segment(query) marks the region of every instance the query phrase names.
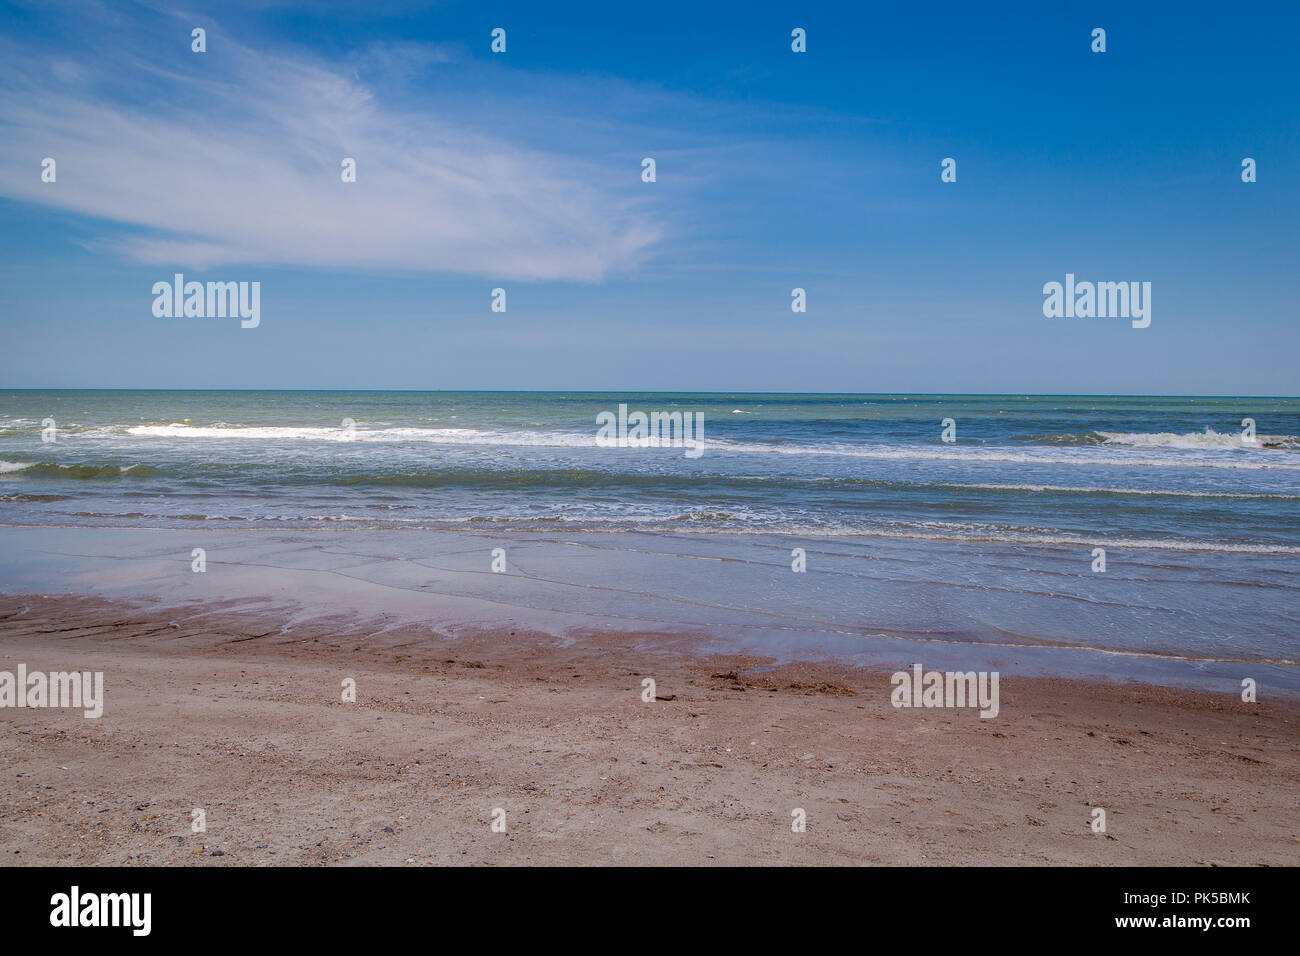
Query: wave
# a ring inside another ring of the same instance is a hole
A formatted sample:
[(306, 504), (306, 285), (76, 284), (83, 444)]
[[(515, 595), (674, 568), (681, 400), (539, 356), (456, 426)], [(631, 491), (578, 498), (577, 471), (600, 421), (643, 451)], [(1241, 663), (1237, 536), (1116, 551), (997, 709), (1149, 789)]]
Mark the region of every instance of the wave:
[[(1231, 553), (1273, 555), (1300, 555), (1300, 547), (1265, 543), (1201, 541), (1186, 539), (1092, 536), (1046, 529), (1025, 529), (944, 522), (929, 522), (912, 525), (901, 523), (892, 527), (841, 523), (819, 524), (722, 512), (693, 511), (663, 518), (594, 518), (590, 516), (516, 517), (495, 516), (471, 519), (463, 524), (480, 528), (486, 525), (523, 530), (550, 530), (558, 526), (567, 531), (665, 530), (674, 533), (729, 534), (762, 534), (814, 538), (842, 538), (875, 537), (921, 541), (986, 544), (1010, 546), (1067, 547), (1145, 550), (1205, 553)], [(463, 526), (460, 522), (448, 522), (446, 527)]]
[(978, 463), (1057, 464), (1092, 466), (1197, 467), (1261, 470), (1267, 469), (1300, 470), (1300, 462), (1294, 458), (1265, 460), (1188, 458), (1179, 456), (1155, 457), (1083, 454), (1072, 456), (1056, 456), (1046, 453), (972, 446), (969, 451), (953, 445), (945, 449), (917, 446), (867, 447), (861, 446), (780, 446), (745, 444), (707, 438), (704, 442), (705, 455), (712, 451), (755, 452), (796, 455), (822, 455), (882, 460), (956, 461)]
[(1262, 543), (1097, 535), (1039, 528), (937, 521), (882, 524), (808, 520), (755, 512), (695, 509), (662, 515), (537, 514), (428, 517), (380, 517), (343, 513), (232, 515), (186, 512), (177, 514), (74, 512), (71, 516), (119, 523), (123, 520), (143, 520), (151, 527), (165, 527), (174, 522), (301, 527), (336, 524), (363, 530), (403, 529), (514, 533), (639, 533), (685, 535), (777, 536), (791, 538), (842, 540), (876, 538), (1007, 547), (1059, 548), (1104, 548), (1117, 550), (1300, 556), (1300, 546)]
[(1156, 433), (1097, 431), (1074, 433), (1048, 434), (1029, 436), (1026, 440), (1037, 444), (1080, 447), (1121, 446), (1140, 448), (1165, 448), (1179, 450), (1235, 451), (1254, 452), (1264, 450), (1300, 450), (1300, 437), (1289, 435), (1256, 435), (1255, 442), (1245, 442), (1239, 432), (1220, 433), (1208, 428), (1203, 432), (1182, 433), (1162, 432)]
[(297, 440), (308, 441), (393, 443), (398, 442), (422, 442), (440, 444), (501, 445), (570, 447), (596, 447), (595, 429), (589, 433), (491, 431), (463, 428), (438, 428), (394, 427), (384, 428), (297, 426), (194, 426), (175, 423), (167, 425), (142, 425), (126, 427), (126, 434), (136, 437), (149, 437), (195, 439), (227, 439), (273, 441)]
[(138, 478), (158, 477), (165, 473), (159, 469), (139, 463), (124, 466), (112, 464), (64, 464), (48, 462), (14, 462), (0, 461), (0, 474), (18, 473), (22, 476), (71, 478), (85, 480), (122, 477), (127, 476)]
[[(1297, 501), (1300, 495), (1275, 492), (1120, 487), (1008, 482), (963, 482), (832, 476), (737, 474), (714, 472), (667, 473), (576, 468), (401, 468), (348, 471), (320, 461), (321, 468), (310, 467), (263, 475), (257, 481), (260, 486), (438, 488), (547, 490), (556, 488), (631, 489), (644, 494), (753, 489), (760, 492), (816, 488), (922, 494), (932, 491), (963, 492), (1002, 492), (1012, 494), (1103, 495), (1213, 499)], [(256, 464), (202, 461), (164, 467), (146, 464), (18, 462), (0, 461), (0, 475), (16, 477), (46, 477), (79, 479), (172, 477), (178, 480), (222, 481), (232, 475), (242, 482), (250, 481)]]
[(1257, 451), (1264, 449), (1300, 449), (1300, 437), (1288, 435), (1283, 436), (1255, 435), (1255, 442), (1246, 442), (1240, 433), (1220, 433), (1207, 428), (1204, 432), (1180, 434), (1172, 433), (1135, 433), (1097, 432), (1108, 445), (1119, 445), (1148, 448), (1170, 448), (1177, 449)]
[(1281, 555), (1300, 555), (1300, 546), (1240, 542), (1219, 542), (1182, 539), (1091, 536), (1045, 529), (1019, 529), (940, 522), (926, 522), (914, 528), (880, 529), (865, 530), (857, 533), (879, 536), (922, 540), (1041, 546), (1147, 550), (1212, 553), (1218, 552)]
[(951, 489), (970, 489), (1038, 493), (1103, 494), (1167, 497), (1300, 500), (1300, 495), (1273, 493), (1124, 488), (1023, 484), (973, 483), (969, 484), (949, 483), (936, 483), (930, 487), (941, 487)]
[[(741, 440), (707, 434), (702, 443), (704, 454), (826, 456), (866, 460), (1086, 466), (1257, 469), (1300, 470), (1300, 438), (1290, 435), (1259, 435), (1255, 444), (1244, 443), (1238, 433), (1137, 433), (1096, 431), (1004, 439), (1008, 444), (881, 443), (805, 441), (779, 435)], [(369, 427), (211, 424), (200, 426), (177, 421), (169, 424), (100, 426), (80, 433), (88, 437), (120, 437), (190, 441), (298, 442), (424, 444), (450, 446), (597, 449), (596, 431), (516, 430), (439, 427)], [(680, 455), (681, 448), (602, 449), (610, 455)], [(1043, 447), (1026, 447), (1026, 440)]]
[(760, 487), (765, 490), (820, 488), (829, 490), (840, 488), (923, 494), (932, 490), (981, 492), (986, 491), (1033, 494), (1128, 495), (1133, 496), (1252, 500), (1300, 500), (1300, 495), (1280, 493), (1009, 483), (972, 483), (933, 481), (906, 481), (837, 476), (741, 475), (718, 473), (665, 474), (552, 468), (515, 470), (437, 469), (332, 475), (323, 483), (346, 486), (372, 485), (421, 488), (444, 486), (537, 489), (558, 487), (593, 488), (621, 487), (666, 492), (687, 490)]
[(1022, 440), (1036, 444), (1066, 446), (1096, 446), (1106, 444), (1106, 439), (1103, 433), (1095, 431), (1081, 433), (1059, 433), (1030, 435)]

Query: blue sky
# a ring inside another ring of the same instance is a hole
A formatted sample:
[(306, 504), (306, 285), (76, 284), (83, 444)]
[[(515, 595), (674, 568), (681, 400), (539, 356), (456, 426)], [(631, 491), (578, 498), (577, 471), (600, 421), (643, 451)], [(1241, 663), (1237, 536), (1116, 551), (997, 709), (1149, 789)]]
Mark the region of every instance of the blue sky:
[[(844, 4), (348, 4), (228, 3), (178, 10), (160, 4), (0, 3), (0, 386), (557, 388), (818, 391), (1296, 394), (1300, 348), (1300, 67), (1292, 49), (1300, 20), (1296, 5), (1061, 3), (920, 5), (914, 10)], [(1045, 319), (1042, 286), (1070, 272), (1082, 280), (1152, 282), (1152, 326), (1135, 330), (1123, 319)], [(180, 270), (189, 279), (261, 282), (262, 323), (153, 317), (151, 286)], [(358, 182), (340, 183), (342, 157), (357, 158)], [(808, 312), (790, 312), (791, 288), (807, 289)], [(957, 183), (940, 183), (942, 158), (957, 159)], [(490, 312), (492, 288), (507, 289), (508, 312)], [(190, 52), (192, 28), (207, 29), (207, 53)], [(1241, 183), (1241, 159), (1257, 160), (1258, 182)], [(507, 30), (507, 53), (490, 52), (492, 28)], [(1092, 28), (1107, 29), (1107, 52), (1090, 52)], [(57, 159), (57, 182), (40, 182), (42, 158)], [(807, 30), (807, 53), (790, 51), (792, 28)], [(640, 181), (644, 156), (656, 158), (658, 182)]]

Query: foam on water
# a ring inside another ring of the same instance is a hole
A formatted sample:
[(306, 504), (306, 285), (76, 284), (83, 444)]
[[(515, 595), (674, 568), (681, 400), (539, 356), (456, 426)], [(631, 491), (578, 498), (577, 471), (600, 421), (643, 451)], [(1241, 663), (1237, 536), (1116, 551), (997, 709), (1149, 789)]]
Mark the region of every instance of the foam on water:
[[(942, 640), (1084, 645), (1126, 652), (1291, 662), (1299, 656), (1300, 400), (1029, 396), (626, 395), (581, 393), (210, 392), (0, 392), (0, 535), (28, 550), (8, 558), (5, 585), (61, 580), (47, 561), (89, 561), (95, 586), (112, 584), (123, 549), (139, 548), (138, 580), (220, 590), (235, 572), (256, 592), (269, 564), (310, 560), (328, 567), (338, 554), (407, 555), (407, 559), (364, 563), (354, 574), (386, 574), (376, 600), (417, 593), (421, 614), (445, 608), (446, 592), (480, 595), (488, 608), (500, 606), (501, 576), (484, 574), (486, 547), (509, 546), (519, 615), (536, 606), (563, 610), (582, 593), (597, 620), (679, 626), (716, 625), (720, 633), (766, 633), (780, 650), (808, 629), (812, 648), (842, 650), (872, 629)], [(688, 459), (680, 450), (597, 447), (596, 415), (625, 403), (633, 410), (695, 412), (704, 417), (704, 455)], [(204, 542), (251, 555), (242, 573), (231, 562), (219, 576), (189, 574), (190, 549)], [(1235, 428), (1247, 416), (1259, 424), (1256, 444), (1243, 442)], [(340, 579), (322, 566), (319, 592), (329, 600)], [(807, 550), (808, 574), (791, 574), (790, 552)], [(941, 442), (941, 422), (957, 421), (957, 443)], [(1096, 547), (1109, 552), (1105, 574), (1091, 571)], [(88, 525), (105, 544), (99, 554), (81, 536)], [(55, 442), (41, 440), (48, 419), (58, 422)], [(555, 574), (566, 583), (551, 593), (544, 581)]]
[[(588, 393), (122, 392), (0, 393), (0, 477), (9, 489), (38, 492), (42, 500), (12, 498), (0, 506), (0, 521), (56, 524), (98, 521), (240, 520), (313, 521), (321, 516), (382, 514), (392, 522), (443, 526), (489, 519), (596, 528), (655, 525), (706, 534), (761, 528), (792, 534), (947, 534), (1072, 546), (1082, 541), (1138, 542), (1161, 548), (1260, 549), (1283, 553), (1299, 544), (1300, 401), (1288, 399), (1161, 399), (994, 396), (601, 395)], [(596, 416), (622, 404), (633, 410), (694, 412), (704, 416), (703, 456), (692, 460), (679, 448), (601, 448), (596, 443)], [(1247, 416), (1260, 423), (1257, 444), (1245, 443), (1230, 429)], [(949, 416), (958, 422), (956, 444), (940, 441), (940, 423)], [(41, 442), (41, 422), (58, 421), (57, 442)]]
[(1253, 442), (1247, 442), (1240, 433), (1220, 433), (1207, 428), (1205, 432), (1181, 434), (1167, 433), (1125, 433), (1097, 432), (1107, 444), (1195, 450), (1217, 450), (1255, 452), (1273, 449), (1300, 449), (1300, 438), (1293, 435), (1256, 435)]

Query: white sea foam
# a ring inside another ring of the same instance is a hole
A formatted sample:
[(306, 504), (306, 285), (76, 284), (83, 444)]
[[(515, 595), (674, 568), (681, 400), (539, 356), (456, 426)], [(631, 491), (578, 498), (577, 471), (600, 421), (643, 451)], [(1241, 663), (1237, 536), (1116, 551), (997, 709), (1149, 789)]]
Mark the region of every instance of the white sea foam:
[(1044, 529), (1023, 529), (949, 522), (925, 522), (892, 526), (864, 525), (837, 522), (819, 523), (741, 512), (717, 514), (696, 511), (664, 516), (636, 515), (607, 516), (584, 514), (497, 515), (466, 519), (347, 519), (373, 522), (376, 526), (406, 520), (418, 526), (447, 529), (513, 528), (519, 530), (547, 531), (559, 528), (567, 532), (599, 532), (637, 530), (681, 535), (752, 534), (839, 539), (871, 537), (907, 540), (1006, 546), (1071, 547), (1181, 552), (1274, 555), (1300, 555), (1300, 547), (1279, 544), (1200, 541), (1184, 539), (1089, 536)]
[[(718, 438), (709, 440), (708, 451), (766, 455), (818, 455), (879, 460), (955, 461), (959, 462), (1164, 467), (1195, 467), (1300, 470), (1300, 440), (1292, 436), (1258, 436), (1258, 445), (1245, 445), (1236, 434), (1194, 433), (1189, 435), (1097, 432), (1106, 439), (1103, 444), (1086, 446), (1004, 447), (946, 445), (784, 444), (751, 443)], [(350, 431), (341, 427), (301, 426), (194, 426), (178, 422), (166, 425), (140, 425), (124, 427), (130, 437), (217, 440), (357, 442), (389, 443), (416, 442), (449, 445), (596, 448), (595, 433), (574, 432), (402, 427), (370, 428), (360, 425)], [(1225, 455), (1221, 452), (1235, 449), (1256, 454)], [(123, 425), (94, 431), (105, 434), (113, 430), (120, 434)], [(1188, 451), (1205, 452), (1195, 456)]]
[(1185, 552), (1287, 555), (1300, 555), (1300, 546), (1202, 541), (1172, 539), (1109, 537), (1102, 536), (1094, 537), (1063, 533), (1007, 530), (987, 531), (978, 528), (957, 526), (948, 532), (936, 527), (934, 531), (873, 529), (857, 532), (862, 534), (909, 539), (1000, 544), (1084, 547), (1104, 547), (1110, 549), (1156, 550)]
[(0, 461), (0, 474), (4, 474), (21, 471), (31, 467), (36, 463), (30, 462), (18, 462)]
[[(929, 481), (908, 482), (880, 479), (863, 482), (878, 487), (899, 485), (911, 490), (934, 488), (962, 490), (987, 490), (1038, 493), (1113, 494), (1166, 497), (1300, 500), (1300, 495), (1259, 492), (1209, 491), (1119, 487), (1059, 485), (1036, 483), (933, 482)], [(835, 476), (794, 477), (782, 474), (764, 475), (737, 474), (732, 476), (710, 475), (711, 478), (728, 477), (738, 480), (758, 482), (797, 482), (817, 484), (832, 484), (862, 480)]]
[(1300, 496), (1275, 493), (1265, 493), (1125, 488), (1023, 484), (974, 483), (970, 484), (944, 483), (938, 487), (1018, 491), (1049, 493), (1083, 493), (1189, 497), (1198, 498), (1267, 499), (1300, 500)]
[(596, 447), (595, 433), (526, 432), (522, 431), (503, 432), (461, 428), (432, 428), (396, 427), (369, 429), (359, 426), (350, 430), (339, 427), (297, 426), (191, 426), (179, 423), (167, 425), (132, 426), (126, 429), (126, 434), (138, 437), (221, 440), (366, 442), (383, 443), (420, 442), (437, 444), (576, 447)]
[[(1300, 555), (1300, 547), (1278, 544), (1202, 541), (1185, 539), (1090, 536), (1047, 529), (1024, 528), (937, 521), (933, 522), (899, 523), (892, 526), (844, 523), (808, 524), (777, 519), (765, 526), (750, 528), (729, 527), (724, 530), (733, 533), (766, 533), (821, 538), (878, 537), (894, 539), (1017, 546), (1077, 547), (1207, 553), (1230, 553), (1276, 555)], [(720, 529), (685, 524), (671, 528), (674, 533), (715, 533)]]
[(712, 439), (709, 446), (711, 452), (775, 453), (789, 455), (822, 455), (881, 460), (905, 460), (991, 462), (1035, 464), (1102, 465), (1122, 466), (1239, 468), (1244, 469), (1300, 469), (1300, 459), (1295, 456), (1226, 459), (1222, 458), (1179, 456), (1157, 457), (1123, 454), (1123, 449), (1116, 449), (1118, 454), (1099, 454), (1097, 449), (1104, 446), (1080, 447), (1065, 451), (1058, 447), (1016, 450), (972, 446), (968, 449), (952, 446), (928, 448), (921, 446), (869, 446), (839, 445), (835, 446), (761, 445), (733, 442), (723, 439)]
[(1300, 439), (1295, 436), (1285, 436), (1255, 435), (1255, 442), (1245, 442), (1239, 432), (1221, 433), (1207, 428), (1205, 432), (1180, 434), (1174, 433), (1124, 433), (1100, 431), (1096, 433), (1104, 438), (1106, 444), (1148, 448), (1165, 448), (1195, 450), (1236, 450), (1252, 452), (1274, 450), (1278, 448), (1295, 449), (1300, 447)]

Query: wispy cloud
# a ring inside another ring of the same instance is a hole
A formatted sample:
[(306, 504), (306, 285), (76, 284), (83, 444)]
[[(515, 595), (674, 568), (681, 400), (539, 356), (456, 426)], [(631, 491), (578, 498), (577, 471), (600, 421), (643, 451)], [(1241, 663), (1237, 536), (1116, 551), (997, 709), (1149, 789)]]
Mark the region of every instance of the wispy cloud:
[[(473, 132), (454, 116), (421, 107), (392, 92), (415, 73), (447, 60), (445, 51), (416, 45), (362, 51), (365, 65), (384, 74), (383, 93), (364, 82), (355, 65), (322, 63), (245, 45), (207, 22), (209, 53), (188, 52), (188, 27), (165, 15), (166, 40), (136, 32), (122, 42), (92, 44), (86, 56), (0, 49), (0, 194), (52, 206), (115, 223), (95, 245), (141, 262), (194, 269), (241, 264), (450, 272), (505, 279), (599, 280), (612, 273), (633, 271), (666, 229), (639, 200), (637, 172), (520, 142), (506, 129)], [(48, 155), (58, 162), (57, 184), (40, 182), (40, 161)], [(356, 158), (359, 182), (344, 185), (339, 174), (343, 157)], [(152, 55), (145, 43), (167, 42), (184, 55)]]

